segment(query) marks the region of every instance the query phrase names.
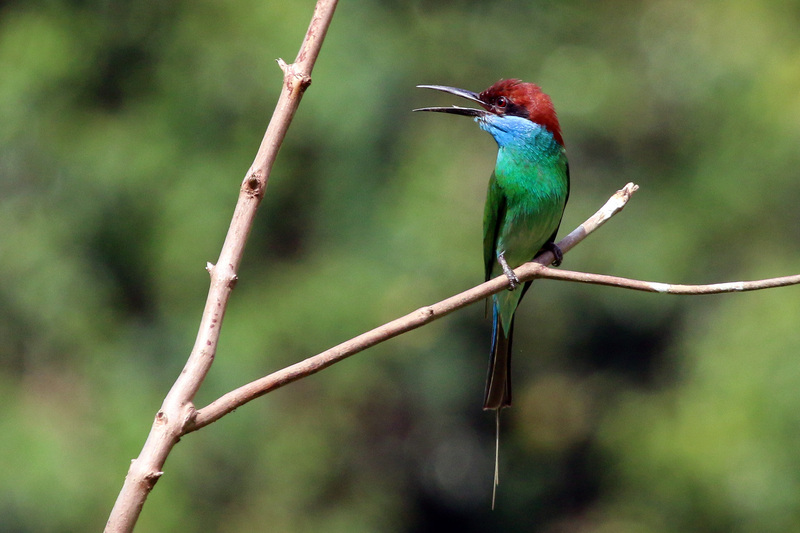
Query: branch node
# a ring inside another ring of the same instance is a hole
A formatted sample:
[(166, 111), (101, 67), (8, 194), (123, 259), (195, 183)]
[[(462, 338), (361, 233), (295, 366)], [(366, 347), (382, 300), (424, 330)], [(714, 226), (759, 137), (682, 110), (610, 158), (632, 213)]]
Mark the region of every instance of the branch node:
[(197, 409), (195, 408), (193, 403), (188, 403), (187, 407), (183, 422), (182, 429), (184, 434), (186, 429), (195, 423), (194, 422), (197, 416)]
[(212, 275), (215, 268), (215, 266), (213, 263), (209, 262), (207, 262), (205, 268), (208, 273)]
[(303, 94), (312, 81), (311, 76), (303, 72), (298, 69), (297, 63), (288, 64), (280, 58), (277, 61), (281, 69), (284, 73), (284, 85), (289, 94), (293, 97), (297, 97)]
[(154, 484), (164, 473), (163, 471), (153, 471), (155, 472), (150, 472), (144, 476), (145, 481), (149, 482)]
[(419, 313), (421, 320), (425, 321), (426, 323), (434, 319), (435, 311), (432, 306), (426, 306), (421, 308), (417, 312)]
[(249, 174), (246, 178), (243, 184), (243, 187), (245, 194), (252, 198), (259, 198), (263, 196), (264, 190), (262, 176), (261, 172), (257, 170)]

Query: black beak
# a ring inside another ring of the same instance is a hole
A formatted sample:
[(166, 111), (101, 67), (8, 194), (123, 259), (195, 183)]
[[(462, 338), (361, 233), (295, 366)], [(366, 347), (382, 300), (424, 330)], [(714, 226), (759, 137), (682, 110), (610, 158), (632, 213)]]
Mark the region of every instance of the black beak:
[[(467, 116), (474, 116), (476, 117), (486, 115), (488, 112), (482, 109), (467, 108), (455, 106), (449, 107), (430, 107), (414, 109), (413, 111), (425, 111), (449, 113)], [(449, 93), (472, 101), (484, 106), (486, 105), (480, 99), (478, 94), (464, 89), (437, 85), (418, 85), (419, 88), (427, 88)]]

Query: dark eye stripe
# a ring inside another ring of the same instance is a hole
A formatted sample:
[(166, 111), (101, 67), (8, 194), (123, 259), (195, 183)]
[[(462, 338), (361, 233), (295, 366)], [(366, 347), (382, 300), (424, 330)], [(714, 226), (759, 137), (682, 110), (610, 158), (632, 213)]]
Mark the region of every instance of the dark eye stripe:
[(506, 115), (518, 116), (524, 118), (529, 118), (529, 114), (525, 107), (514, 103), (508, 100), (504, 110)]

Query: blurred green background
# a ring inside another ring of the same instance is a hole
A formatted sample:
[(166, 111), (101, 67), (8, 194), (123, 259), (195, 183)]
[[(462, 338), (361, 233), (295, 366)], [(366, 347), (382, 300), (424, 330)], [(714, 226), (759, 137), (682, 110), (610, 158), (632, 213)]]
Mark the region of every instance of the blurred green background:
[[(340, 3), (308, 90), (274, 169), (224, 325), (217, 360), (197, 399), (200, 406), (233, 388), (482, 281), (481, 220), (486, 183), (494, 162), (495, 142), (466, 118), (410, 113), (415, 106), (456, 104), (453, 98), (413, 87), (424, 82), (481, 90), (504, 76), (536, 81), (551, 95), (559, 112), (571, 165), (572, 191), (561, 234), (573, 229), (629, 180), (642, 186), (625, 211), (566, 257), (565, 268), (670, 282), (705, 283), (800, 273), (800, 2), (779, 0), (552, 2), (381, 1)], [(178, 444), (144, 509), (137, 531), (332, 532), (536, 531), (550, 533), (775, 532), (800, 531), (800, 288), (706, 297), (676, 297), (538, 281), (517, 315), (515, 407), (504, 412), (498, 509), (490, 512), (494, 418), (480, 409), (491, 331), (478, 304), (253, 402)], [(281, 87), (275, 58), (294, 59), (312, 12), (312, 2), (50, 1), (0, 2), (0, 532), (98, 531), (105, 523), (130, 462), (140, 450), (156, 411), (191, 349), (208, 287), (205, 262), (216, 260), (244, 174), (251, 163)]]

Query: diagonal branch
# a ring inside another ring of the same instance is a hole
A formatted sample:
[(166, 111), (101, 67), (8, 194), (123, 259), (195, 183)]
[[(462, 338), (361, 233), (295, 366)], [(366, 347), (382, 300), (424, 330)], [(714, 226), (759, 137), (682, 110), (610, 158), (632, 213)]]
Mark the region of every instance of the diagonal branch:
[[(508, 279), (502, 275), (496, 278), (432, 305), (421, 308), (309, 358), (240, 387), (224, 395), (199, 411), (193, 421), (185, 428), (187, 433), (202, 428), (250, 401), (290, 383), (320, 371), (350, 356), (401, 334), (423, 326), (452, 312), (483, 299), (508, 287)], [(747, 291), (800, 284), (800, 275), (759, 280), (703, 285), (680, 285), (643, 281), (611, 276), (561, 270), (547, 267), (555, 259), (551, 251), (540, 255), (533, 261), (523, 265), (514, 271), (521, 282), (541, 278), (612, 286), (650, 292), (692, 295)], [(639, 186), (629, 183), (610, 198), (602, 208), (557, 244), (564, 254), (622, 209)]]
[(171, 450), (185, 432), (185, 427), (192, 424), (196, 413), (193, 401), (214, 360), (222, 323), (231, 293), (236, 283), (238, 270), (257, 209), (264, 195), (272, 167), (289, 126), (306, 88), (310, 85), (312, 71), (337, 4), (337, 0), (318, 0), (308, 29), (295, 62), (289, 65), (279, 58), (278, 62), (284, 74), (282, 90), (275, 110), (253, 163), (244, 178), (229, 229), (216, 265), (207, 265), (211, 279), (209, 291), (195, 344), (185, 366), (162, 403), (140, 454), (132, 463), (106, 525), (106, 532), (128, 532), (132, 531), (148, 495), (162, 474), (162, 468)]
[[(508, 287), (508, 278), (501, 276), (432, 305), (421, 308), (403, 317), (394, 320), (316, 355), (231, 391), (197, 412), (194, 418), (186, 427), (187, 433), (201, 428), (215, 421), (239, 407), (267, 393), (299, 379), (306, 377), (361, 351), (399, 335), (417, 328), (473, 303), (477, 302)], [(609, 199), (604, 206), (585, 222), (557, 244), (563, 252), (567, 252), (622, 209), (639, 186), (629, 183)], [(521, 281), (527, 281), (542, 269), (554, 260), (553, 252), (545, 252), (534, 261), (514, 270)]]

